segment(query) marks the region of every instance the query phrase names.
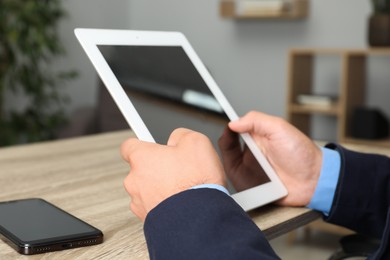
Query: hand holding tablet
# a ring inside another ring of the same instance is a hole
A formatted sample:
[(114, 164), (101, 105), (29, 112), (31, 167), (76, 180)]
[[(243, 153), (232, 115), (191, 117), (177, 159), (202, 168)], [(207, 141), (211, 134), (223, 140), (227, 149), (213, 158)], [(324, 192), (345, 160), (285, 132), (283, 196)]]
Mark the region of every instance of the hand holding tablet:
[(171, 197), (184, 191), (187, 191), (205, 183), (219, 185), (219, 187), (226, 186), (226, 179), (223, 168), (218, 158), (218, 156), (209, 139), (203, 134), (188, 129), (180, 128), (173, 131), (169, 138), (167, 145), (162, 145), (143, 141), (131, 138), (124, 142), (121, 147), (121, 153), (123, 157), (129, 164), (131, 169), (124, 182), (124, 186), (131, 197), (131, 202), (130, 207), (133, 213), (138, 216), (143, 221), (149, 212), (162, 202)]
[[(75, 29), (76, 35), (101, 78), (129, 125), (140, 140), (165, 144), (169, 136), (174, 129), (183, 127), (202, 133), (208, 137), (214, 145), (215, 149), (219, 151), (217, 143), (229, 121), (238, 119), (237, 115), (187, 40), (180, 32), (163, 32), (116, 30), (84, 29)], [(281, 198), (287, 194), (286, 190), (274, 171), (249, 134), (240, 134), (247, 150), (251, 152), (252, 158), (258, 162), (258, 168), (249, 174), (261, 174), (261, 181), (254, 186), (238, 192), (230, 188), (232, 196), (244, 210), (249, 210), (271, 202)]]

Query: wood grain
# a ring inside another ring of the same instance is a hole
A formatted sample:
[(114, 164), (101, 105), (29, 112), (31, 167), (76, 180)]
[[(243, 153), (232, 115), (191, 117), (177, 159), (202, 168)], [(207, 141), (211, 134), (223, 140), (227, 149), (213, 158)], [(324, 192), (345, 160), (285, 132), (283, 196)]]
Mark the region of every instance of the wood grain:
[[(6, 201), (25, 198), (38, 197), (46, 200), (102, 230), (105, 236), (104, 243), (99, 245), (31, 256), (27, 259), (149, 259), (145, 242), (142, 223), (130, 212), (129, 207), (130, 200), (123, 187), (123, 181), (130, 168), (121, 158), (119, 149), (122, 142), (132, 135), (129, 130), (111, 133), (65, 140), (4, 148), (0, 149), (0, 201)], [(281, 207), (271, 205), (249, 212), (253, 219), (266, 235), (270, 239), (303, 225), (319, 217), (319, 214), (308, 209)], [(20, 255), (5, 243), (0, 240), (0, 259), (25, 259), (25, 256)]]

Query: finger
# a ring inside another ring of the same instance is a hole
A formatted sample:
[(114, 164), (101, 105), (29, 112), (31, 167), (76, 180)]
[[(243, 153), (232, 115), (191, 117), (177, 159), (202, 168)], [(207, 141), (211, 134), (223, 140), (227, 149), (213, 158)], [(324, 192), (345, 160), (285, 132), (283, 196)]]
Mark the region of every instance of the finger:
[(220, 149), (223, 160), (223, 162), (225, 169), (232, 169), (242, 157), (242, 154), (241, 145), (239, 141), (239, 136), (228, 128), (226, 128), (223, 134), (220, 138), (218, 142), (218, 145)]
[(233, 131), (240, 133), (255, 133), (261, 135), (265, 135), (272, 134), (267, 132), (275, 128), (277, 118), (260, 112), (255, 111), (251, 111), (242, 117), (238, 120), (229, 123), (229, 128)]
[(130, 138), (123, 142), (120, 149), (121, 155), (124, 160), (129, 162), (129, 158), (133, 151), (137, 149), (136, 147), (138, 146), (141, 141), (135, 138)]
[(131, 198), (130, 209), (137, 217), (143, 221), (145, 221), (144, 220), (146, 216), (146, 211), (143, 204), (142, 204), (140, 199), (139, 188), (136, 183), (136, 179), (133, 174), (128, 174), (124, 181), (124, 185), (125, 189)]
[(177, 146), (183, 138), (187, 136), (188, 134), (193, 133), (194, 133), (194, 131), (184, 128), (176, 128), (171, 134), (167, 142), (167, 145), (170, 146)]
[(229, 150), (233, 147), (234, 148), (236, 147), (238, 142), (239, 142), (239, 138), (238, 134), (230, 130), (227, 126), (224, 130), (223, 134), (221, 136), (218, 141), (218, 145), (221, 150)]
[(139, 140), (135, 138), (131, 138), (127, 140), (121, 145), (121, 154), (123, 159), (131, 164), (132, 164), (132, 160), (135, 156), (147, 157), (149, 151), (149, 153), (154, 151), (158, 148), (156, 147), (161, 147), (163, 146), (156, 143), (148, 142)]
[(134, 181), (135, 174), (132, 172), (128, 174), (124, 180), (123, 183), (125, 189), (129, 195), (129, 196), (134, 197), (136, 194), (136, 190), (135, 179)]
[(147, 213), (145, 209), (142, 205), (142, 203), (138, 203), (138, 200), (133, 200), (133, 198), (130, 204), (130, 209), (133, 213), (135, 215), (143, 222), (144, 222), (146, 217)]
[(245, 115), (237, 120), (233, 121), (232, 120), (229, 124), (230, 129), (236, 132), (240, 133), (253, 132), (254, 128), (255, 128), (254, 123), (256, 121), (256, 117), (258, 116), (257, 112), (250, 112)]

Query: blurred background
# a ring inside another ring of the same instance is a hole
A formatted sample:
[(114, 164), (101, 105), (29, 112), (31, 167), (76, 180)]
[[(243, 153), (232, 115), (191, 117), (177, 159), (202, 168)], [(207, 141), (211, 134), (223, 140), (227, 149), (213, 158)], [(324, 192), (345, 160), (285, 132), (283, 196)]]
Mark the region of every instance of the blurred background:
[[(128, 128), (97, 76), (95, 70), (76, 39), (73, 32), (76, 27), (95, 28), (175, 31), (184, 33), (238, 114), (242, 115), (252, 109), (287, 118), (289, 83), (289, 53), (292, 48), (309, 49), (368, 49), (368, 22), (375, 10), (371, 0), (307, 0), (308, 6), (307, 12), (301, 17), (261, 18), (242, 19), (238, 16), (221, 15), (222, 0), (167, 0), (163, 1), (141, 0), (68, 0), (64, 1), (50, 0), (1, 0), (0, 5), (0, 146), (54, 139)], [(390, 88), (390, 60), (388, 55), (376, 55), (368, 59), (366, 75), (367, 88), (364, 95), (366, 105), (380, 108), (386, 117), (390, 114)], [(325, 56), (318, 59), (314, 71), (313, 84), (321, 91), (338, 93), (342, 79), (342, 66), (338, 55)], [(325, 114), (313, 118), (311, 138), (330, 141), (337, 140), (337, 118)], [(299, 230), (294, 234), (275, 240), (275, 247), (285, 248), (285, 241), (303, 241), (304, 250), (297, 253), (297, 259), (301, 259), (315, 243), (310, 241), (307, 230)], [(335, 249), (332, 242), (322, 255), (327, 255)], [(291, 248), (285, 254), (283, 259), (292, 259)], [(328, 241), (337, 241), (334, 237), (327, 237)], [(354, 95), (352, 89), (347, 95)], [(318, 249), (313, 254), (318, 256)], [(275, 249), (280, 252), (285, 249)]]
[[(97, 107), (100, 98), (98, 76), (76, 39), (73, 32), (75, 27), (180, 31), (185, 34), (239, 115), (243, 115), (250, 110), (258, 110), (286, 118), (286, 113), (288, 86), (288, 53), (291, 48), (364, 48), (368, 47), (367, 36), (368, 20), (373, 11), (370, 0), (323, 1), (317, 0), (310, 0), (308, 12), (304, 18), (296, 19), (236, 19), (222, 16), (220, 12), (221, 0), (203, 1), (183, 1), (175, 0), (157, 1), (116, 0), (108, 1), (98, 0), (42, 1), (54, 6), (64, 13), (54, 22), (50, 22), (47, 31), (55, 31), (58, 37), (58, 44), (63, 49), (63, 53), (53, 55), (48, 66), (41, 68), (42, 73), (49, 70), (66, 75), (65, 80), (56, 83), (56, 89), (66, 101), (61, 106), (62, 111), (68, 120), (76, 115), (80, 115), (80, 109)], [(388, 71), (390, 60), (386, 57), (375, 57), (375, 62), (370, 62), (368, 68), (366, 101), (368, 105), (379, 106), (386, 114), (390, 114), (390, 107), (388, 103), (388, 85), (390, 78)], [(330, 57), (322, 59), (316, 67), (322, 71), (315, 78), (317, 85), (336, 90), (340, 87), (340, 62), (338, 58)], [(28, 102), (24, 96), (24, 91), (13, 91), (6, 85), (2, 90), (2, 118), (9, 117), (5, 112), (12, 110), (22, 110)], [(321, 116), (313, 119), (312, 137), (324, 140), (336, 140), (335, 126), (336, 121), (333, 117)], [(24, 28), (30, 35), (34, 35), (34, 24), (27, 20)], [(26, 6), (41, 1), (4, 1), (4, 3), (11, 2)], [(35, 9), (32, 17), (42, 17)], [(54, 137), (54, 133), (47, 133), (41, 137)], [(58, 136), (70, 136), (76, 133), (63, 133)], [(22, 140), (33, 140), (35, 138), (17, 137)], [(27, 125), (19, 122), (20, 127), (34, 127)], [(10, 12), (6, 15), (2, 12), (2, 16), (12, 16)], [(15, 20), (20, 15), (15, 11)], [(32, 43), (28, 48), (35, 48)], [(28, 8), (22, 12), (29, 13)], [(61, 122), (61, 118), (50, 119), (57, 120)], [(5, 81), (3, 84), (13, 84)]]

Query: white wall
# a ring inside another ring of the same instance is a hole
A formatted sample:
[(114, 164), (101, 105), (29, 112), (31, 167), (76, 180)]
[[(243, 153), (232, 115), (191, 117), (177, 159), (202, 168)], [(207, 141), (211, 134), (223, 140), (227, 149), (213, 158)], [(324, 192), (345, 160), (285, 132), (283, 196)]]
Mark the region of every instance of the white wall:
[(78, 78), (70, 82), (64, 88), (71, 100), (68, 113), (80, 107), (87, 106), (94, 106), (96, 102), (97, 87), (96, 89), (97, 75), (95, 70), (74, 35), (74, 29), (78, 27), (95, 28), (116, 28), (123, 29), (127, 27), (128, 23), (129, 1), (115, 0), (106, 1), (104, 0), (68, 0), (63, 2), (63, 7), (68, 13), (68, 18), (63, 21), (60, 25), (60, 35), (67, 53), (66, 57), (60, 60), (56, 65), (59, 69), (69, 70), (67, 69), (76, 69), (80, 74)]
[[(136, 29), (178, 30), (184, 32), (229, 98), (241, 114), (250, 109), (258, 109), (279, 115), (285, 115), (285, 102), (287, 63), (287, 50), (292, 47), (364, 47), (366, 19), (369, 11), (369, 0), (346, 1), (332, 0), (312, 0), (312, 6), (310, 16), (302, 21), (264, 21), (259, 20), (245, 21), (239, 21), (221, 18), (218, 14), (219, 0), (208, 1), (204, 0), (196, 1), (168, 0), (162, 1), (142, 0), (144, 1), (132, 1), (130, 7), (130, 27)], [(349, 6), (354, 3), (353, 13)]]
[[(181, 0), (117, 0), (113, 1), (95, 0), (69, 0), (63, 2), (73, 18), (62, 25), (62, 34), (68, 47), (69, 56), (63, 63), (81, 70), (82, 76), (68, 88), (73, 98), (72, 107), (77, 107), (83, 104), (92, 104), (94, 101), (96, 77), (92, 67), (73, 36), (73, 28), (78, 26), (112, 28), (123, 28), (149, 30), (177, 30), (183, 32), (188, 38), (201, 58), (209, 69), (239, 114), (243, 114), (249, 110), (254, 109), (281, 116), (285, 115), (287, 64), (287, 53), (291, 47), (366, 48), (366, 25), (370, 10), (370, 0), (311, 0), (311, 8), (309, 17), (303, 20), (260, 20), (240, 21), (220, 18), (219, 13), (219, 0), (199, 0), (195, 1)], [(385, 94), (390, 81), (388, 74), (389, 60), (380, 59), (379, 64), (373, 70), (370, 66), (370, 77), (380, 77), (382, 82), (373, 93), (368, 93), (368, 102), (375, 105), (378, 101), (387, 103), (386, 98), (390, 94)], [(323, 83), (328, 81), (331, 88), (336, 88), (338, 75), (325, 76)], [(332, 123), (325, 119), (316, 127), (322, 132)], [(390, 108), (385, 108), (390, 115)]]

